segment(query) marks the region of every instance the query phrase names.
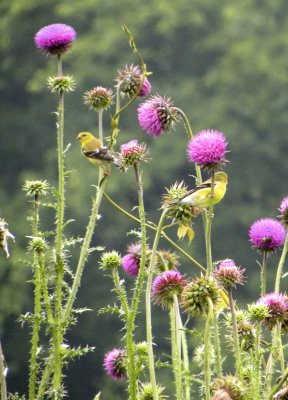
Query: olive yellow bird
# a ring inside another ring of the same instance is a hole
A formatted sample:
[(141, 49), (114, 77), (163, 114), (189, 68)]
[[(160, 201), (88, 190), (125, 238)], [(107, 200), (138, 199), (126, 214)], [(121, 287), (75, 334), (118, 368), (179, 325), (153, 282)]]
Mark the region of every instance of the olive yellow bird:
[(226, 188), (228, 183), (228, 177), (226, 173), (221, 171), (215, 173), (214, 182), (214, 189), (212, 197), (211, 194), (211, 178), (198, 185), (193, 189), (187, 193), (184, 197), (177, 202), (179, 204), (183, 204), (197, 207), (202, 208), (209, 208), (212, 204), (214, 205), (220, 202), (223, 198), (226, 192)]
[(107, 162), (113, 164), (118, 167), (119, 163), (113, 154), (109, 151), (108, 147), (103, 145), (103, 141), (95, 137), (92, 133), (88, 132), (81, 132), (77, 134), (77, 139), (81, 143), (81, 147), (82, 153), (89, 161), (95, 165), (100, 166), (104, 166)]

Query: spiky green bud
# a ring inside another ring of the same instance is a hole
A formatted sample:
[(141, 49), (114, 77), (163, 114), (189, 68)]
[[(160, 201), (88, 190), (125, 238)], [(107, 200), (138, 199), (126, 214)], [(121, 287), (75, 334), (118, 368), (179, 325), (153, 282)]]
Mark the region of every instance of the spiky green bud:
[(74, 78), (68, 75), (64, 76), (59, 76), (49, 77), (47, 81), (47, 85), (49, 90), (53, 93), (58, 93), (69, 92), (74, 91), (76, 84)]
[(26, 180), (23, 186), (23, 190), (26, 191), (26, 196), (29, 197), (38, 197), (47, 195), (47, 194), (49, 190), (49, 185), (47, 181), (45, 180), (33, 180), (35, 181)]
[(48, 249), (48, 245), (46, 241), (43, 238), (39, 237), (33, 237), (30, 241), (28, 246), (28, 250), (32, 252), (36, 252), (39, 253), (44, 252)]
[(107, 252), (103, 253), (100, 262), (100, 268), (104, 270), (118, 268), (121, 264), (121, 256), (115, 251), (110, 251), (112, 252)]

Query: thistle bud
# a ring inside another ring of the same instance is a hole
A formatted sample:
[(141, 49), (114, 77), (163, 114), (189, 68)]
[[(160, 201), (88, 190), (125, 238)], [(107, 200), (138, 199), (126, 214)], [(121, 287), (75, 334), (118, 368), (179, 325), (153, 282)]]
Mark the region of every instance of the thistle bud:
[(118, 268), (121, 264), (121, 256), (115, 251), (110, 251), (112, 252), (107, 252), (103, 253), (100, 262), (100, 268), (104, 270)]
[(75, 89), (76, 84), (74, 78), (68, 75), (64, 76), (61, 76), (49, 77), (47, 81), (47, 85), (49, 90), (53, 93), (61, 93), (74, 91)]
[(107, 89), (103, 87), (99, 86), (95, 87), (91, 90), (85, 92), (83, 98), (84, 96), (84, 104), (88, 105), (90, 110), (93, 110), (98, 111), (102, 109), (103, 110), (107, 110), (113, 103), (113, 93), (111, 89)]

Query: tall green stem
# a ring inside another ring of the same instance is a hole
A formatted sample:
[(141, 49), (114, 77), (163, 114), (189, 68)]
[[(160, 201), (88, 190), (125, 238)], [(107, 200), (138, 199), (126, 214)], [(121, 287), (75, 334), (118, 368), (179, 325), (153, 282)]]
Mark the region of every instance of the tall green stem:
[(261, 268), (261, 296), (262, 296), (267, 293), (266, 292), (267, 270), (267, 262), (268, 256), (267, 252), (264, 252), (263, 255), (263, 260)]
[(146, 330), (148, 351), (149, 371), (153, 394), (153, 400), (158, 400), (158, 395), (156, 379), (154, 358), (153, 347), (152, 325), (151, 308), (151, 292), (153, 276), (153, 273), (156, 262), (158, 244), (161, 236), (162, 227), (164, 223), (165, 217), (168, 211), (167, 207), (162, 213), (160, 218), (155, 237), (153, 245), (151, 257), (148, 270), (148, 274), (146, 292), (146, 301), (145, 299), (146, 307)]
[(255, 342), (255, 360), (253, 378), (254, 391), (253, 394), (254, 400), (260, 400), (261, 382), (261, 355), (260, 351), (261, 341), (261, 325), (258, 323), (256, 327)]
[(227, 289), (228, 293), (229, 300), (229, 304), (231, 316), (233, 333), (234, 350), (236, 362), (236, 371), (239, 378), (240, 380), (242, 376), (242, 364), (240, 346), (238, 332), (237, 320), (236, 315), (234, 302), (232, 294), (232, 289), (231, 287)]
[(209, 212), (207, 224), (206, 235), (205, 239), (206, 245), (207, 269), (208, 278), (211, 274), (213, 265), (212, 260), (211, 238), (212, 223), (213, 219), (214, 203), (214, 193), (215, 173), (213, 169), (212, 173), (211, 178), (211, 192), (210, 196), (211, 198), (211, 203), (209, 208)]
[(177, 312), (176, 308), (175, 300), (170, 310), (170, 319), (171, 341), (171, 354), (174, 377), (176, 392), (176, 399), (182, 400), (182, 388), (181, 365), (181, 342), (179, 342), (179, 329), (177, 319)]
[[(37, 357), (38, 351), (39, 335), (41, 316), (41, 280), (39, 262), (41, 255), (34, 250), (33, 258), (34, 288), (34, 321), (32, 331), (31, 346), (29, 366), (29, 400), (34, 400), (35, 396), (36, 388), (36, 384), (38, 369)], [(33, 215), (32, 232), (33, 237), (38, 237), (39, 215), (39, 201), (38, 196), (39, 195), (35, 194), (34, 199)]]
[(221, 348), (219, 334), (218, 320), (218, 316), (216, 312), (215, 311), (213, 320), (214, 338), (214, 345), (216, 357), (216, 372), (218, 376), (222, 375), (222, 363)]
[(211, 386), (211, 326), (213, 317), (214, 309), (213, 304), (210, 298), (207, 298), (208, 306), (208, 310), (206, 322), (205, 326), (204, 343), (204, 384), (205, 400), (210, 400), (211, 398), (210, 392)]
[[(65, 184), (64, 161), (64, 93), (60, 91), (57, 114), (57, 142), (58, 164), (58, 190), (57, 213), (56, 242), (55, 241), (56, 253), (56, 261), (55, 266), (56, 270), (55, 295), (54, 326), (52, 331), (53, 337), (54, 372), (53, 377), (53, 390), (57, 393), (60, 389), (62, 381), (62, 366), (61, 347), (63, 336), (63, 328), (61, 325), (61, 318), (62, 308), (64, 263), (62, 255), (63, 245), (64, 208), (65, 206)], [(62, 61), (60, 55), (58, 57), (58, 75), (62, 76)]]
[(287, 232), (284, 244), (282, 251), (281, 258), (280, 258), (277, 270), (275, 285), (275, 292), (278, 293), (279, 293), (280, 289), (280, 285), (282, 273), (283, 268), (287, 253), (288, 249), (288, 232)]

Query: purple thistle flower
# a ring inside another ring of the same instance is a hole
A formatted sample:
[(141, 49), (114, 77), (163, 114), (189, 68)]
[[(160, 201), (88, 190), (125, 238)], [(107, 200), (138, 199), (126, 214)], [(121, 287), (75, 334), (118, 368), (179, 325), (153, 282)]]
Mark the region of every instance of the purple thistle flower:
[(279, 209), (280, 213), (279, 217), (284, 225), (288, 226), (288, 196), (282, 199), (284, 200), (281, 201)]
[(121, 260), (123, 269), (128, 275), (133, 276), (137, 276), (139, 271), (140, 266), (141, 252), (141, 244), (139, 243), (134, 243), (127, 246), (127, 255), (123, 256)]
[(173, 296), (175, 295), (179, 296), (182, 293), (183, 289), (187, 282), (185, 278), (181, 274), (178, 270), (169, 270), (164, 272), (160, 275), (155, 278), (152, 285), (152, 295), (156, 303), (160, 305), (164, 308), (169, 308), (173, 303)]
[(121, 380), (125, 379), (127, 375), (126, 370), (126, 355), (124, 350), (116, 348), (105, 354), (103, 365), (106, 373), (110, 377), (115, 380)]
[(76, 39), (76, 33), (74, 29), (70, 26), (65, 24), (60, 23), (56, 23), (44, 27), (37, 32), (34, 38), (35, 43), (38, 48), (44, 50), (48, 54), (53, 55), (57, 54), (61, 54), (67, 51), (71, 47), (71, 43)]
[(172, 109), (173, 104), (170, 99), (158, 95), (150, 97), (146, 102), (139, 105), (138, 110), (138, 120), (141, 127), (148, 135), (155, 137), (159, 136), (166, 131), (173, 127), (176, 121), (176, 112)]
[(189, 141), (187, 151), (187, 156), (189, 161), (194, 163), (202, 167), (216, 170), (225, 163), (225, 155), (227, 151), (227, 142), (225, 137), (223, 133), (213, 130), (208, 129), (199, 132)]
[(288, 313), (288, 300), (287, 296), (281, 293), (277, 293), (271, 292), (273, 293), (266, 294), (259, 299), (256, 303), (258, 306), (263, 304), (267, 306), (269, 314), (265, 319), (269, 326), (269, 327), (273, 327), (277, 321), (282, 322), (287, 319)]
[(252, 244), (260, 251), (265, 252), (271, 252), (275, 251), (282, 246), (285, 240), (285, 230), (282, 224), (276, 220), (271, 218), (263, 218), (254, 222), (251, 226), (249, 232), (249, 239)]
[(227, 289), (243, 283), (243, 279), (244, 269), (242, 269), (236, 266), (234, 261), (230, 259), (226, 259), (222, 261), (221, 261), (215, 269), (214, 271), (214, 275), (217, 281), (221, 284)]

